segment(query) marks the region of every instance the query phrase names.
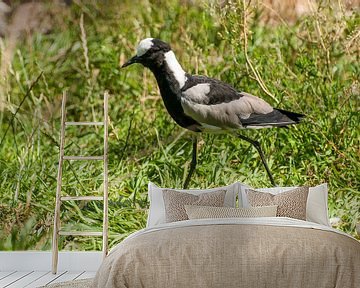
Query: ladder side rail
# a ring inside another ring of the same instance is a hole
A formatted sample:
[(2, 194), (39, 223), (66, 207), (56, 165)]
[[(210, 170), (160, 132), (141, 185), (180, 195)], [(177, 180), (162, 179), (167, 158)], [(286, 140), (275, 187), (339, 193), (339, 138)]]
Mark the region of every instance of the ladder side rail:
[(57, 273), (58, 257), (58, 241), (60, 225), (60, 212), (61, 198), (62, 176), (62, 169), (64, 153), (65, 132), (66, 110), (66, 105), (67, 95), (64, 90), (63, 94), (61, 110), (61, 123), (60, 144), (60, 148), (57, 179), (56, 202), (55, 205), (54, 226), (53, 231), (52, 254), (52, 273), (55, 274)]
[(103, 195), (104, 199), (103, 204), (103, 244), (102, 242), (103, 257), (104, 259), (107, 255), (108, 247), (108, 100), (109, 94), (108, 96), (108, 91), (105, 91), (104, 96), (104, 159), (103, 166), (104, 164), (103, 182)]

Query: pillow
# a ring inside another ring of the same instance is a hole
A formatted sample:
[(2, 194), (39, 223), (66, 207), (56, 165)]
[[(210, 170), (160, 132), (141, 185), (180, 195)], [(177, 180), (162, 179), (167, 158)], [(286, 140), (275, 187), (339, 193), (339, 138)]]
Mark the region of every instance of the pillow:
[(204, 193), (199, 195), (195, 195), (187, 193), (174, 191), (175, 190), (163, 190), (163, 196), (165, 207), (165, 214), (166, 222), (173, 222), (185, 220), (189, 219), (184, 206), (187, 205), (194, 205), (215, 206), (220, 207), (224, 205), (224, 200), (226, 192), (225, 190), (221, 190), (213, 192)]
[[(307, 201), (306, 212), (306, 220), (312, 222), (324, 225), (331, 227), (329, 222), (328, 213), (328, 205), (327, 201), (328, 197), (328, 187), (326, 183), (313, 187), (309, 187), (309, 192)], [(245, 189), (255, 189), (242, 183), (239, 187), (240, 191), (238, 199), (239, 199), (239, 207), (249, 207), (248, 201), (247, 199)], [(256, 191), (264, 192), (268, 192), (276, 195), (299, 187), (274, 187), (272, 188), (264, 188), (256, 189)]]
[(232, 218), (239, 217), (237, 218), (260, 217), (275, 217), (277, 212), (277, 205), (272, 206), (268, 206), (245, 208), (219, 207), (199, 206), (185, 205), (185, 209), (189, 219), (217, 218)]
[[(147, 227), (152, 227), (159, 224), (165, 223), (165, 208), (163, 198), (163, 190), (166, 190), (168, 188), (161, 188), (150, 182), (149, 181), (148, 188), (148, 195), (150, 203), (149, 213), (147, 220)], [(191, 189), (187, 190), (175, 189), (171, 189), (180, 192), (184, 192), (189, 193), (195, 195), (199, 195), (204, 193), (217, 191), (221, 190), (225, 190), (226, 192), (224, 203), (224, 206), (229, 207), (235, 207), (236, 201), (236, 196), (240, 191), (240, 187), (239, 183), (234, 183), (227, 186), (209, 189)]]
[(306, 207), (309, 190), (309, 187), (302, 187), (292, 190), (288, 191), (275, 195), (270, 193), (260, 192), (255, 190), (247, 189), (246, 192), (249, 203), (252, 206), (259, 206), (278, 205), (277, 210), (276, 216), (283, 217), (288, 217), (297, 219), (302, 220), (306, 220)]

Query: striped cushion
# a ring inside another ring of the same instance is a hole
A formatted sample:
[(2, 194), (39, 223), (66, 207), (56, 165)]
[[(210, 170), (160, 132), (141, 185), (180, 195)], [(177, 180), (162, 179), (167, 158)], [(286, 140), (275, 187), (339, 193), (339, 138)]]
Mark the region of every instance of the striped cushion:
[(185, 209), (189, 219), (217, 218), (232, 218), (239, 217), (237, 218), (262, 217), (275, 217), (277, 212), (277, 205), (271, 206), (245, 208), (218, 207), (201, 206), (185, 205)]

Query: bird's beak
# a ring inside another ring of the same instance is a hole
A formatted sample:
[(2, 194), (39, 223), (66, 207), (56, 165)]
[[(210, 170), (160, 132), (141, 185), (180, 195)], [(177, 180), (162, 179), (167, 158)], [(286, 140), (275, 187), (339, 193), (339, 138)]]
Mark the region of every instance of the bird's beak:
[(130, 59), (120, 67), (123, 68), (135, 63), (138, 63), (139, 61), (139, 57), (136, 55)]

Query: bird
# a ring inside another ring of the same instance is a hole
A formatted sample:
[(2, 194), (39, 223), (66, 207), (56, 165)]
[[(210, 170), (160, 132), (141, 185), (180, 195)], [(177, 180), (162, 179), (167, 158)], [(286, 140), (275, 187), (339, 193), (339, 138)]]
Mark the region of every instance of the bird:
[(230, 133), (243, 140), (247, 141), (255, 147), (259, 154), (268, 176), (272, 185), (276, 186), (275, 182), (264, 155), (259, 142), (241, 134), (241, 129), (256, 129), (274, 127), (286, 127), (293, 124), (298, 124), (305, 115), (272, 107), (269, 103), (258, 97), (246, 92), (239, 91), (229, 84), (217, 79), (199, 75), (192, 75), (184, 71), (177, 59), (169, 44), (157, 38), (146, 38), (137, 43), (136, 54), (120, 67), (124, 68), (137, 62), (152, 71), (155, 77), (166, 109), (175, 122), (182, 127), (195, 133), (193, 138), (192, 157), (189, 171), (184, 183), (185, 190), (188, 186), (192, 175), (196, 168), (197, 162), (197, 133), (205, 132), (212, 133)]

